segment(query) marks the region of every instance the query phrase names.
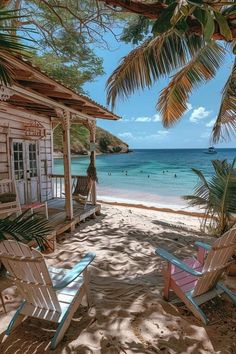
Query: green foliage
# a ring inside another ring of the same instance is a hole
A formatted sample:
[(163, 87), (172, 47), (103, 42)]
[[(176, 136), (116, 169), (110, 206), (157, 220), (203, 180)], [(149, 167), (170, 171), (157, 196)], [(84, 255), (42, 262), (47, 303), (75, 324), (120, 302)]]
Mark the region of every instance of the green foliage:
[(78, 63), (65, 56), (58, 56), (52, 52), (37, 56), (36, 53), (32, 58), (32, 62), (47, 73), (50, 76), (59, 81), (66, 86), (74, 90), (79, 93), (84, 93), (82, 88), (85, 83), (93, 81), (96, 77), (103, 74), (102, 64), (102, 60), (95, 56), (91, 51), (89, 56), (89, 50), (87, 47), (87, 54), (81, 54), (81, 61)]
[(220, 235), (232, 227), (233, 220), (234, 220), (233, 216), (236, 212), (236, 168), (235, 170), (236, 157), (231, 165), (227, 160), (213, 160), (212, 163), (215, 174), (208, 181), (200, 170), (192, 169), (195, 174), (199, 177), (199, 181), (194, 190), (194, 195), (189, 195), (182, 197), (188, 201), (189, 205), (199, 207), (205, 211), (205, 216), (203, 220), (203, 227), (213, 230), (216, 235)]
[(125, 42), (126, 43), (131, 43), (135, 45), (144, 40), (147, 35), (150, 31), (150, 25), (151, 21), (147, 18), (144, 16), (138, 16), (132, 15), (134, 16), (130, 16), (129, 23), (129, 25), (123, 29), (122, 36), (121, 34), (120, 40)]
[(100, 138), (99, 141), (99, 146), (102, 152), (107, 152), (108, 150), (108, 146), (110, 145), (110, 141), (108, 137), (104, 136)]
[(113, 152), (116, 153), (122, 152), (120, 151), (123, 149), (119, 146), (115, 146), (117, 147), (113, 147)]
[(0, 241), (5, 239), (12, 238), (19, 242), (28, 243), (33, 240), (35, 240), (40, 248), (44, 249), (47, 244), (47, 240), (46, 238), (52, 231), (47, 220), (43, 218), (36, 215), (31, 215), (28, 210), (19, 216), (14, 218), (10, 216), (6, 218), (0, 220)]
[[(121, 63), (112, 73), (107, 82), (107, 102), (113, 109), (118, 97), (126, 98), (140, 88), (150, 87), (162, 77), (170, 79), (169, 84), (162, 91), (156, 106), (161, 115), (164, 127), (170, 127), (182, 118), (187, 108), (190, 93), (198, 86), (215, 77), (223, 62), (223, 57), (226, 52), (224, 42), (233, 42), (229, 47), (235, 55), (236, 51), (235, 38), (235, 21), (236, 5), (222, 1), (188, 0), (169, 0), (154, 2), (157, 9), (156, 20), (152, 6), (152, 2), (140, 2), (140, 7), (133, 4), (125, 4), (124, 9), (128, 9), (134, 14), (137, 8), (136, 27), (133, 17), (123, 31), (122, 39), (126, 41), (130, 40), (134, 44), (144, 41), (123, 59)], [(213, 138), (215, 142), (221, 139), (230, 138), (236, 127), (235, 80), (235, 67), (223, 91), (222, 104), (213, 132)], [(148, 18), (148, 26), (145, 26), (145, 19), (139, 14), (143, 12)]]
[(156, 21), (154, 22), (152, 30), (153, 34), (156, 35), (161, 34), (171, 29), (172, 27), (172, 23), (171, 19), (173, 18), (176, 6), (177, 6), (177, 3), (176, 2), (172, 2), (167, 8), (166, 7)]
[(112, 27), (115, 15), (102, 4), (98, 4), (96, 0), (85, 0), (81, 1), (73, 0), (28, 0), (16, 1), (12, 0), (12, 6), (19, 10), (23, 19), (17, 22), (18, 27), (18, 31), (25, 33), (23, 28), (25, 24), (32, 27), (36, 32), (34, 39), (37, 44), (37, 50), (33, 55), (33, 62), (55, 79), (60, 80), (62, 83), (78, 92), (83, 92), (82, 88), (84, 83), (93, 81), (98, 76), (104, 74), (103, 67), (103, 61), (95, 53), (95, 47), (107, 46), (103, 36), (105, 32), (112, 31)]
[[(86, 153), (89, 148), (90, 143), (89, 140), (89, 131), (83, 125), (79, 124), (72, 124), (70, 133), (71, 141), (71, 151), (74, 153)], [(118, 148), (121, 146), (126, 146), (126, 144), (118, 138), (101, 128), (97, 126), (96, 133), (96, 142), (98, 151), (107, 152), (107, 145), (100, 147), (100, 140), (108, 141), (110, 145), (114, 148)], [(54, 133), (54, 151), (63, 151), (62, 144), (62, 129), (61, 124), (55, 128)], [(121, 151), (116, 151), (119, 152)]]

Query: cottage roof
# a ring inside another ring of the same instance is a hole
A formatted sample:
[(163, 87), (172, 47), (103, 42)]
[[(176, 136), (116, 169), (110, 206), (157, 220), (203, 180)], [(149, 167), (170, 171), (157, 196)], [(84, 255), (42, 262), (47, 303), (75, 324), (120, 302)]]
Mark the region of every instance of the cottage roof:
[(27, 59), (20, 56), (13, 56), (7, 53), (1, 53), (1, 57), (4, 59), (12, 73), (12, 76), (14, 81), (11, 87), (11, 96), (8, 102), (19, 107), (29, 110), (37, 114), (41, 114), (52, 117), (57, 117), (56, 109), (64, 109), (81, 118), (99, 118), (111, 120), (116, 120), (120, 118), (105, 107), (92, 100), (92, 99), (84, 95), (77, 93), (60, 82), (50, 77), (44, 72), (34, 65)]

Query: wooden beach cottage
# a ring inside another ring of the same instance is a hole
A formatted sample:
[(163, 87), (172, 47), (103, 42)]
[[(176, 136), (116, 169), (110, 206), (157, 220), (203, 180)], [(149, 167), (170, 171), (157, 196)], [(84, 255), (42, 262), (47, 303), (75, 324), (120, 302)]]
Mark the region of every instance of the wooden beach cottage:
[[(12, 73), (14, 82), (11, 87), (0, 86), (0, 180), (9, 179), (14, 181), (18, 192), (19, 200), (22, 205), (34, 205), (47, 201), (49, 220), (53, 223), (58, 234), (75, 227), (77, 223), (100, 210), (100, 205), (97, 204), (96, 195), (96, 182), (92, 179), (91, 200), (86, 206), (74, 200), (72, 195), (76, 177), (71, 175), (70, 142), (70, 125), (78, 123), (83, 124), (90, 132), (90, 165), (95, 168), (96, 148), (95, 140), (96, 136), (96, 119), (116, 120), (120, 118), (86, 96), (78, 94), (51, 78), (34, 66), (28, 60), (2, 53), (1, 55), (7, 63)], [(63, 147), (64, 175), (53, 175), (53, 131), (60, 123), (63, 130)]]

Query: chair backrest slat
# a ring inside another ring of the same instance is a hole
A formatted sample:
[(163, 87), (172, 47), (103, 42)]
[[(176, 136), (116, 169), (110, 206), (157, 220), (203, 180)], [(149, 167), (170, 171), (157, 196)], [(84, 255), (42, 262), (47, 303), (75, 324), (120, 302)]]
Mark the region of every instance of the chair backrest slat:
[(225, 271), (228, 265), (230, 260), (236, 249), (236, 227), (232, 228), (214, 242), (211, 249), (208, 254), (206, 259), (204, 263), (204, 266), (202, 271), (204, 274), (198, 281), (193, 292), (193, 295), (196, 296), (200, 295), (206, 292), (212, 288)]
[(26, 245), (22, 243), (19, 243), (13, 240), (6, 240), (1, 242), (0, 243), (0, 257), (9, 274), (19, 289), (24, 299), (29, 303), (38, 308), (60, 312), (61, 310), (55, 291), (53, 288), (51, 279), (44, 259), (40, 252), (36, 250), (32, 250)]

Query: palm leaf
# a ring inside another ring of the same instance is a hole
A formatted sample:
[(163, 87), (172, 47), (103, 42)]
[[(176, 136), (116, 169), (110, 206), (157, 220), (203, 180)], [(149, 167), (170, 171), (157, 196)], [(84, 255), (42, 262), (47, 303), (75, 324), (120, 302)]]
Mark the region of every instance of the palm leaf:
[[(16, 29), (9, 25), (12, 21), (17, 20), (21, 17), (18, 10), (6, 10), (5, 7), (8, 3), (8, 1), (0, 6), (0, 51), (4, 51), (9, 52), (14, 55), (17, 54), (28, 55), (27, 51), (33, 48), (21, 43), (21, 41), (29, 40), (27, 39), (13, 34)], [(7, 85), (11, 85), (12, 83), (11, 75), (12, 75), (11, 69), (4, 59), (0, 56), (0, 84)]]
[(32, 240), (36, 240), (37, 244), (42, 248), (47, 242), (46, 237), (53, 231), (47, 220), (37, 215), (33, 215), (29, 214), (27, 217), (28, 209), (26, 211), (14, 219), (10, 216), (6, 218), (0, 220), (0, 240), (5, 239), (11, 237), (17, 240), (17, 241), (27, 243)]
[(162, 120), (165, 127), (169, 127), (177, 122), (183, 115), (187, 108), (187, 103), (192, 90), (204, 82), (213, 78), (222, 62), (224, 50), (221, 46), (213, 42), (206, 45), (199, 50), (188, 64), (178, 72), (172, 79), (166, 88), (163, 89), (158, 100), (157, 108), (160, 112), (162, 116)]
[(235, 134), (236, 128), (236, 58), (232, 70), (232, 71), (223, 89), (220, 110), (213, 128), (212, 133), (212, 138), (213, 142), (217, 142), (220, 140), (230, 140), (231, 136)]
[(149, 39), (140, 46), (136, 48), (128, 54), (114, 71), (107, 81), (107, 103), (114, 107), (117, 97), (125, 98), (139, 88), (149, 87), (162, 76), (168, 76), (174, 70), (185, 65), (194, 54), (201, 48), (203, 41), (199, 36), (186, 36), (182, 34), (180, 36), (176, 31), (172, 30), (152, 39)]
[(207, 220), (208, 220), (211, 227), (214, 226), (217, 233), (221, 234), (231, 227), (231, 218), (236, 212), (236, 168), (235, 170), (236, 157), (231, 164), (224, 160), (218, 160), (212, 161), (215, 173), (208, 182), (200, 170), (193, 170), (199, 176), (200, 180), (194, 190), (194, 194), (183, 197), (192, 206), (197, 206), (205, 209), (205, 216), (203, 220), (204, 226), (205, 228)]
[(11, 76), (12, 71), (7, 62), (5, 62), (5, 60), (0, 57), (0, 84), (7, 85), (5, 86), (11, 85), (12, 81)]

